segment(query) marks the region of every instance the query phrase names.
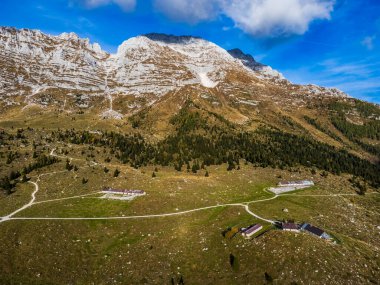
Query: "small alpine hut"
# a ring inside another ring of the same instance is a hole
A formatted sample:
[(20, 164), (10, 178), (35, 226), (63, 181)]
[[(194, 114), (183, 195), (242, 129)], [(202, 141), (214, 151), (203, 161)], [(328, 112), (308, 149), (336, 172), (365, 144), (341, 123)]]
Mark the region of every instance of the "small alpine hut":
[(297, 224), (293, 223), (282, 223), (282, 230), (287, 231), (299, 232), (299, 226)]
[(242, 230), (242, 234), (245, 238), (249, 238), (253, 235), (259, 231), (263, 228), (262, 225), (258, 224), (256, 224), (249, 226), (249, 227)]
[(307, 223), (305, 223), (301, 226), (301, 230), (305, 231), (320, 238), (328, 240), (329, 239), (331, 239), (331, 237), (321, 229), (317, 227), (311, 225)]

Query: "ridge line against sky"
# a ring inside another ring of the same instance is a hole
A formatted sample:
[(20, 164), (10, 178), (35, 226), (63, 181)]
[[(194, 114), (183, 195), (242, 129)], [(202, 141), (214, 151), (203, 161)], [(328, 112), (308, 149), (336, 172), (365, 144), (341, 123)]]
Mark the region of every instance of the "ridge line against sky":
[(39, 0), (32, 1), (24, 0), (19, 1), (3, 0), (0, 15), (0, 25), (37, 29), (47, 33), (56, 35), (65, 32), (75, 32), (81, 37), (87, 37), (93, 42), (99, 42), (104, 50), (115, 52), (119, 44), (131, 37), (152, 32), (180, 35), (188, 35), (199, 36), (215, 43), (226, 49), (238, 48), (253, 55), (255, 59), (269, 65), (278, 70), (294, 83), (307, 84), (316, 84), (329, 87), (336, 87), (355, 97), (380, 104), (380, 1), (374, 0), (351, 1), (347, 0), (159, 0)]

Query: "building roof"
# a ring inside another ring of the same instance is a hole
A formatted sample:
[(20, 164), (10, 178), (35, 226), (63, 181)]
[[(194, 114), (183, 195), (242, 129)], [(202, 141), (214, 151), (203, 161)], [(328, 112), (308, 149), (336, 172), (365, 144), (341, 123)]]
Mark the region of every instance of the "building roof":
[(298, 225), (294, 223), (282, 223), (282, 228), (285, 229), (294, 230), (298, 230)]
[(304, 231), (305, 230), (313, 234), (318, 236), (322, 236), (324, 232), (322, 229), (316, 227), (309, 224), (308, 224), (304, 227)]
[(249, 234), (256, 231), (262, 227), (260, 224), (256, 224), (254, 225), (253, 225), (244, 230), (243, 233), (248, 234)]
[(279, 185), (310, 185), (314, 184), (314, 182), (309, 180), (303, 180), (299, 181), (283, 181), (279, 182)]
[(113, 192), (120, 193), (128, 193), (137, 194), (141, 194), (146, 193), (142, 190), (135, 190), (121, 189), (105, 188), (104, 187), (103, 191)]

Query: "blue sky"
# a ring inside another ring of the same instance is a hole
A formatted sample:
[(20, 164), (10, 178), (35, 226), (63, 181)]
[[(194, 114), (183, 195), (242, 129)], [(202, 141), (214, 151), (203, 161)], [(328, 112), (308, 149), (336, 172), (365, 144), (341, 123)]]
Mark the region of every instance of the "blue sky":
[(236, 47), (254, 56), (257, 60), (269, 65), (280, 71), (292, 82), (305, 84), (310, 83), (339, 88), (354, 97), (373, 102), (380, 103), (380, 0), (191, 0), (27, 0), (21, 1), (1, 0), (0, 25), (21, 28), (39, 29), (46, 33), (57, 34), (64, 32), (74, 32), (81, 36), (101, 44), (102, 48), (113, 53), (119, 44), (130, 37), (151, 32), (156, 32), (180, 35), (193, 35), (202, 37), (228, 49)]

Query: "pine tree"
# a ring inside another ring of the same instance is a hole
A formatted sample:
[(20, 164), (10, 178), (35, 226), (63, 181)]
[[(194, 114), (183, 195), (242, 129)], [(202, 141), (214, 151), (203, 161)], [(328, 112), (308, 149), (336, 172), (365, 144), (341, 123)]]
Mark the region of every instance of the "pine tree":
[(231, 267), (234, 267), (235, 261), (235, 256), (232, 254), (229, 255), (229, 260)]
[(227, 171), (231, 171), (231, 170), (235, 169), (235, 164), (231, 161), (229, 161), (228, 164)]
[(27, 177), (25, 172), (24, 171), (21, 181), (25, 183), (26, 182), (29, 180), (28, 177)]
[(68, 158), (66, 161), (66, 167), (65, 165), (66, 170), (70, 171), (74, 168), (73, 167), (70, 162)]
[(8, 195), (12, 194), (12, 189), (14, 186), (9, 179), (8, 176), (5, 176), (0, 182), (0, 187), (4, 189), (5, 194)]
[(266, 271), (264, 275), (266, 281), (269, 283), (272, 283), (273, 281), (273, 277), (272, 279), (271, 275), (269, 275)]

